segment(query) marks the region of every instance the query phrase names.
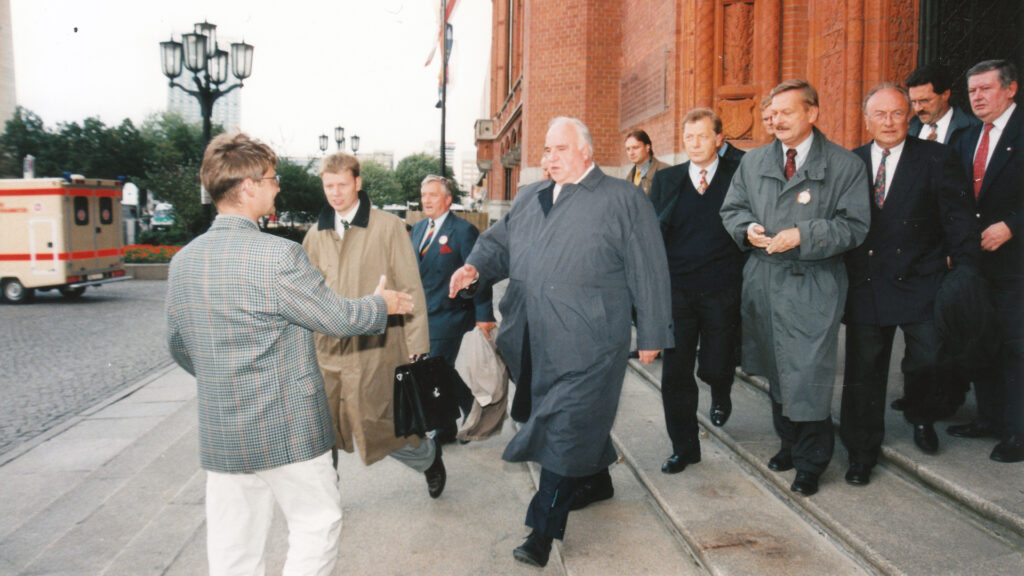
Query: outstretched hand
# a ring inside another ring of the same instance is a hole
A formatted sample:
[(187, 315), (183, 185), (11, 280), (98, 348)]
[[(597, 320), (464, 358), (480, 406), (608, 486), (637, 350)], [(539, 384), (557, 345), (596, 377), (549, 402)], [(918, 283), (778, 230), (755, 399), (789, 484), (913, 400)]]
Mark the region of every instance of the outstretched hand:
[(411, 295), (406, 293), (385, 289), (387, 280), (386, 275), (381, 275), (379, 283), (373, 295), (378, 295), (383, 297), (387, 305), (387, 311), (388, 315), (402, 315), (410, 313), (413, 309), (413, 300)]
[(478, 272), (476, 268), (470, 264), (466, 264), (454, 272), (450, 281), (450, 287), (449, 298), (455, 298), (459, 292), (472, 284), (478, 277)]

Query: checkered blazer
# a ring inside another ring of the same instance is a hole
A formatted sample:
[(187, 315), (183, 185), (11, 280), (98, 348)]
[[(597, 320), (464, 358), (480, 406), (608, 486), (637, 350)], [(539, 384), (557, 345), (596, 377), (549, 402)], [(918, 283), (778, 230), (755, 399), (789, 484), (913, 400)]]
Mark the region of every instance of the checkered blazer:
[(174, 257), (170, 266), (166, 307), (169, 349), (175, 361), (197, 378), (201, 467), (218, 472), (252, 472), (310, 459), (327, 451), (334, 443), (331, 421), (312, 336), (313, 331), (339, 337), (383, 333), (387, 320), (386, 303), (378, 295), (349, 300), (338, 296), (325, 286), (323, 276), (313, 267), (299, 244), (260, 232), (256, 224), (243, 216), (219, 215), (208, 232), (193, 240)]

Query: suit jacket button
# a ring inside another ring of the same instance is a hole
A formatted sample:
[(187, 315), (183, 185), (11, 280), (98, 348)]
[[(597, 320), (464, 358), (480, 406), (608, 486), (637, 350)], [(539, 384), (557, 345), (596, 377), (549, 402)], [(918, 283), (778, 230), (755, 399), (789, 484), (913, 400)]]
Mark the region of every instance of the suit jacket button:
[(901, 249), (897, 249), (896, 252), (897, 255), (903, 254), (902, 253)]
[(873, 250), (868, 250), (867, 255), (869, 256), (873, 256)]

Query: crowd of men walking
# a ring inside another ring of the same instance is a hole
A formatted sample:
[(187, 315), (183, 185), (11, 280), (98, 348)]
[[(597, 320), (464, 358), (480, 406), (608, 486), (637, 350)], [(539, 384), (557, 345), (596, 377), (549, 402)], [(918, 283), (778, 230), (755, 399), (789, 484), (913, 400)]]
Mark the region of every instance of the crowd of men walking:
[[(624, 148), (633, 166), (624, 180), (605, 173), (594, 162), (590, 130), (578, 119), (559, 117), (550, 122), (541, 163), (547, 178), (520, 189), (508, 212), (482, 234), (452, 211), (452, 188), (445, 178), (429, 175), (420, 187), (424, 217), (408, 234), (400, 219), (370, 206), (356, 158), (339, 152), (324, 159), (320, 171), (327, 204), (301, 246), (260, 232), (255, 221), (272, 210), (278, 189), (275, 152), (242, 134), (217, 136), (206, 151), (200, 176), (219, 211), (214, 226), (173, 258), (167, 299), (168, 341), (174, 359), (197, 378), (201, 464), (207, 473), (208, 555), (212, 575), (258, 572), (276, 500), (288, 521), (290, 548), (284, 573), (329, 574), (335, 565), (341, 517), (336, 450), (357, 451), (367, 466), (389, 455), (425, 476), (430, 498), (440, 497), (447, 481), (441, 446), (455, 441), (458, 421), (446, 422), (429, 437), (395, 437), (391, 409), (395, 368), (430, 354), (454, 365), (463, 336), (475, 327), (493, 339), (517, 386), (511, 416), (522, 424), (502, 458), (541, 464), (540, 485), (525, 514), (531, 534), (514, 552), (516, 560), (544, 567), (554, 539), (563, 539), (570, 512), (615, 495), (608, 467), (617, 458), (610, 436), (630, 352), (631, 322), (636, 328), (636, 357), (645, 364), (663, 354), (662, 393), (671, 452), (661, 471), (674, 475), (701, 461), (697, 416), (698, 378), (710, 385), (712, 425), (727, 425), (735, 367), (768, 379), (779, 449), (767, 465), (774, 471), (796, 470), (791, 490), (811, 496), (833, 455), (832, 400), (841, 323), (846, 323), (846, 356), (839, 435), (849, 454), (847, 483), (868, 484), (883, 441), (887, 373), (896, 327), (904, 333), (904, 396), (895, 403), (913, 427), (914, 442), (927, 454), (939, 450), (934, 423), (955, 411), (972, 383), (979, 407), (976, 421), (947, 429), (952, 436), (997, 438), (990, 458), (1003, 463), (1024, 461), (1024, 423), (1021, 384), (1021, 214), (1024, 207), (1024, 118), (1016, 106), (1017, 70), (1007, 61), (983, 61), (966, 72), (973, 116), (949, 106), (949, 78), (933, 65), (915, 71), (902, 86), (882, 83), (867, 92), (862, 110), (872, 142), (849, 152), (818, 130), (819, 104), (815, 88), (802, 79), (780, 83), (761, 104), (761, 118), (774, 141), (745, 153), (725, 143), (721, 120), (711, 109), (691, 109), (682, 122), (686, 162), (672, 167), (655, 159), (650, 138), (642, 129), (628, 133)], [(468, 416), (474, 397), (457, 382), (451, 412)], [(507, 279), (500, 326), (495, 324), (490, 286)]]

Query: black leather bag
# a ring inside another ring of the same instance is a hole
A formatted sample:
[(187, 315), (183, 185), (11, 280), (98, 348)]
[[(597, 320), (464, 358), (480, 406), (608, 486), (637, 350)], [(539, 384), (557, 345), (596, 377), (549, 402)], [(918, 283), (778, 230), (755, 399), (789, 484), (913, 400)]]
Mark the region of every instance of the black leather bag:
[(455, 382), (462, 383), (457, 372), (440, 357), (431, 357), (424, 360), (398, 366), (395, 371), (394, 382), (394, 424), (396, 437), (415, 435), (422, 437), (429, 431), (437, 429), (459, 417), (458, 408), (453, 396)]

